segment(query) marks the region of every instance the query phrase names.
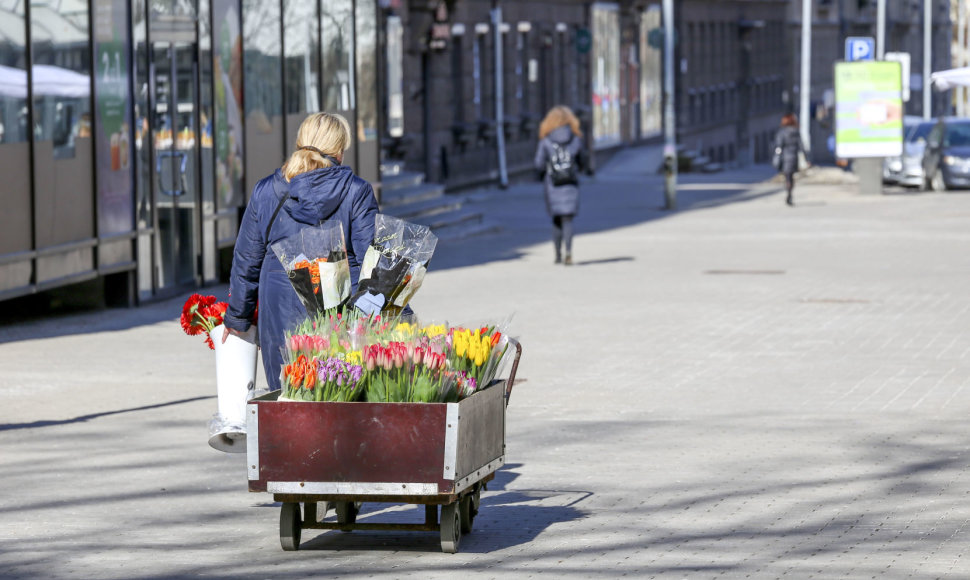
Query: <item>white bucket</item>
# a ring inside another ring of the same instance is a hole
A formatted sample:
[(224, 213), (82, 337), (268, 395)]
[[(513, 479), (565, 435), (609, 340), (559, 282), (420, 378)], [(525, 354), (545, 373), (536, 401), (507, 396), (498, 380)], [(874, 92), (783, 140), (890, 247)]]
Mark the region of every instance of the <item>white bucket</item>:
[(217, 450), (233, 453), (246, 453), (246, 404), (255, 388), (258, 349), (256, 326), (252, 325), (242, 338), (231, 333), (223, 344), (224, 325), (219, 325), (209, 333), (215, 346), (218, 411), (209, 423), (209, 445)]

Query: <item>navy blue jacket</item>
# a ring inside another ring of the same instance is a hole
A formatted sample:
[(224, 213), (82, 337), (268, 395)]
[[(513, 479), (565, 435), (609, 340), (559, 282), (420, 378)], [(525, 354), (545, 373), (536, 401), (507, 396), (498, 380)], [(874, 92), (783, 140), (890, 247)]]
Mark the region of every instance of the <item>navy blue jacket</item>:
[[(371, 185), (353, 173), (349, 167), (341, 165), (312, 171), (297, 176), (287, 183), (280, 170), (257, 182), (241, 224), (235, 245), (230, 277), (230, 294), (224, 322), (227, 327), (241, 331), (248, 331), (258, 299), (259, 309), (257, 325), (265, 374), (271, 390), (279, 389), (284, 332), (290, 330), (308, 316), (292, 287), (282, 265), (270, 247), (273, 243), (295, 234), (304, 227), (317, 225), (324, 220), (338, 220), (343, 224), (351, 273), (352, 291), (356, 290), (361, 260), (373, 239), (378, 205)], [(267, 240), (266, 233), (271, 218), (286, 191), (290, 196), (275, 219)]]

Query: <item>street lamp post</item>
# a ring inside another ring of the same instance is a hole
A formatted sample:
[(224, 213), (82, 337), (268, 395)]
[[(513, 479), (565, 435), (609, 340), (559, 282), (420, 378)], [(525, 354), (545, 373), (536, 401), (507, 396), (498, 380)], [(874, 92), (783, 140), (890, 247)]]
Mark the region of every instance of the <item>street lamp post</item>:
[(670, 210), (676, 209), (677, 165), (676, 138), (676, 128), (674, 108), (674, 25), (673, 0), (663, 0), (664, 46), (664, 131), (665, 135), (664, 158), (664, 187), (665, 209)]

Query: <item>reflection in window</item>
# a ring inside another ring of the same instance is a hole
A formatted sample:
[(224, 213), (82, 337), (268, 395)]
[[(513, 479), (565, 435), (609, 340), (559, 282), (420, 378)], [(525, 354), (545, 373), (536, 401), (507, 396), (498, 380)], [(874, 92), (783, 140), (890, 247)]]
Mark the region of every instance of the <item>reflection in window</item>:
[(28, 141), (27, 119), (26, 54), (25, 46), (26, 30), (24, 3), (5, 0), (0, 3), (0, 21), (5, 22), (4, 34), (0, 36), (0, 143), (9, 143)]
[[(88, 14), (87, 2), (58, 2), (54, 0), (33, 0), (31, 4), (33, 114), (35, 140), (53, 142), (55, 158), (73, 157), (76, 138), (91, 137), (90, 84), (90, 62)], [(106, 70), (113, 66), (121, 67), (120, 61), (103, 63)]]
[(319, 112), (318, 78), (319, 62), (319, 43), (316, 8), (316, 3), (303, 0), (283, 0), (283, 20), (284, 32), (283, 36), (285, 59), (285, 95), (285, 114)]
[(649, 37), (652, 31), (661, 31), (661, 10), (659, 5), (651, 5), (641, 14), (640, 31), (640, 61), (641, 65), (640, 84), (640, 96), (641, 108), (640, 112), (641, 136), (647, 136), (659, 133), (662, 128), (662, 51), (658, 48), (649, 45)]
[(593, 115), (593, 133), (595, 144), (617, 142), (620, 137), (619, 101), (620, 39), (618, 8), (616, 4), (595, 4), (592, 9), (593, 35), (592, 57), (593, 71), (592, 85)]
[(355, 101), (353, 77), (354, 71), (353, 0), (329, 0), (321, 4), (321, 13), (324, 110), (334, 112), (348, 112), (355, 108)]
[(376, 60), (377, 54), (377, 6), (375, 0), (356, 0), (356, 36), (358, 63), (358, 113), (357, 117), (358, 129), (357, 139), (361, 142), (377, 139), (377, 116), (378, 111), (377, 90), (377, 78), (378, 68)]
[[(403, 105), (404, 101), (403, 82), (403, 55), (404, 31), (400, 16), (388, 16), (386, 20), (387, 56), (387, 124), (388, 135), (392, 137), (402, 137), (404, 132), (404, 118)], [(461, 75), (456, 80), (459, 93), (458, 103), (463, 102), (460, 97)], [(456, 47), (461, 45), (457, 43), (461, 38), (456, 36)]]
[(263, 133), (272, 132), (272, 118), (282, 114), (280, 47), (280, 7), (278, 3), (259, 0), (244, 0), (242, 10), (244, 17), (243, 29), (245, 53), (243, 61), (245, 65), (245, 112), (250, 128)]
[[(214, 124), (213, 137), (216, 150), (216, 197), (217, 209), (240, 206), (245, 202), (242, 183), (244, 171), (242, 158), (244, 138), (242, 120), (242, 41), (239, 21), (238, 0), (212, 0), (214, 103)], [(235, 235), (232, 220), (220, 220), (219, 239), (228, 239)]]

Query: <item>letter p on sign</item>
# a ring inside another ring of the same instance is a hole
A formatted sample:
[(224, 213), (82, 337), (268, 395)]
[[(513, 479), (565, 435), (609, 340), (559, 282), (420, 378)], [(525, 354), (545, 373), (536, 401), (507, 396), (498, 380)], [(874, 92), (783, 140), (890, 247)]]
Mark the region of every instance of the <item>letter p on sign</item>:
[(871, 37), (848, 37), (845, 42), (845, 59), (848, 61), (857, 61), (874, 60), (875, 54), (875, 40)]

